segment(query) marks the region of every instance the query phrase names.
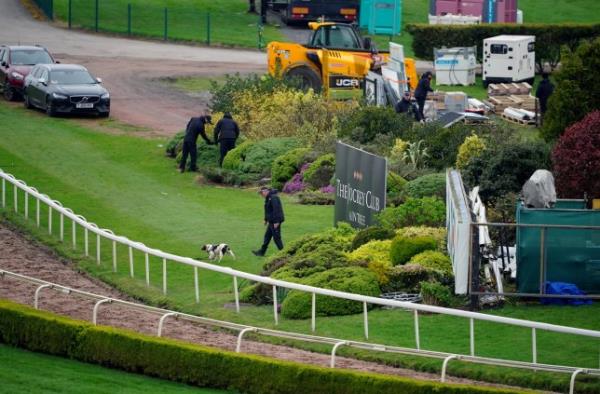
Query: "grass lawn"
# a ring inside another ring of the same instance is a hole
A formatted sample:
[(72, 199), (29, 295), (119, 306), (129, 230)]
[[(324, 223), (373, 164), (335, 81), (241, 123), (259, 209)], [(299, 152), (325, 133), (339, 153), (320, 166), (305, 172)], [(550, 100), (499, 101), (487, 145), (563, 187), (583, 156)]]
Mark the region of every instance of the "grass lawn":
[[(262, 236), (262, 201), (253, 190), (198, 185), (193, 174), (175, 172), (175, 162), (164, 157), (164, 140), (137, 138), (125, 135), (108, 135), (86, 129), (67, 119), (46, 118), (43, 114), (0, 102), (0, 167), (103, 227), (152, 247), (185, 256), (200, 257), (200, 245), (207, 242), (228, 242), (238, 256), (237, 260), (224, 259), (223, 265), (250, 272), (259, 273), (263, 261), (251, 255), (250, 250), (259, 246)], [(3, 215), (64, 255), (73, 259), (88, 272), (136, 296), (156, 304), (211, 317), (274, 328), (271, 306), (245, 306), (239, 315), (223, 304), (233, 302), (232, 279), (223, 275), (200, 271), (201, 303), (195, 305), (192, 269), (178, 264), (168, 264), (168, 298), (161, 293), (162, 276), (160, 260), (150, 260), (151, 287), (144, 286), (143, 255), (135, 254), (135, 279), (129, 279), (126, 248), (117, 247), (118, 273), (112, 273), (110, 242), (102, 242), (102, 265), (83, 257), (82, 230), (78, 234), (76, 251), (71, 250), (70, 223), (65, 224), (65, 243), (58, 242), (58, 217), (54, 214), (52, 238), (47, 233), (47, 209), (41, 209), (42, 229), (37, 229), (33, 221), (25, 222), (21, 215), (10, 214), (12, 190), (8, 189), (8, 209)], [(531, 331), (485, 323), (476, 323), (476, 354), (520, 360), (531, 360)], [(597, 367), (600, 342), (574, 337), (538, 332), (538, 362)], [(600, 330), (600, 304), (577, 307), (532, 306), (503, 308), (492, 313)], [(457, 352), (469, 352), (468, 321), (445, 316), (427, 315), (420, 318), (422, 348)], [(369, 313), (370, 340), (374, 342), (414, 347), (413, 314), (398, 310), (375, 310)], [(298, 205), (284, 196), (286, 219), (283, 229), (284, 242), (304, 235), (332, 226), (333, 207)], [(340, 317), (318, 317), (316, 335), (363, 340), (362, 315)], [(441, 362), (396, 356), (376, 356), (390, 361), (429, 370), (439, 370)], [(296, 321), (281, 319), (278, 328), (310, 333), (310, 321)], [(485, 367), (473, 366), (465, 367), (456, 362), (454, 372), (471, 374), (489, 370)], [(516, 381), (532, 379), (529, 372), (509, 371)], [(548, 378), (563, 387), (568, 384), (568, 375)], [(504, 381), (507, 372), (489, 374), (491, 380)], [(95, 257), (95, 241), (92, 237), (90, 252)], [(559, 341), (565, 346), (555, 347)]]
[[(99, 2), (98, 27), (100, 31), (124, 34), (128, 34), (128, 4), (131, 4), (131, 34), (162, 39), (165, 33), (165, 7), (167, 11), (167, 35), (169, 39), (192, 41), (203, 43), (210, 41), (211, 45), (234, 46), (258, 48), (258, 16), (254, 14), (247, 14), (248, 4), (246, 0), (221, 0), (217, 2), (209, 0), (103, 0)], [(95, 29), (95, 1), (84, 0), (72, 0), (72, 26), (88, 29)], [(54, 0), (55, 18), (67, 23), (68, 19), (68, 0)], [(283, 36), (274, 26), (265, 26), (264, 41), (280, 40)], [(206, 15), (210, 14), (209, 22)]]
[(0, 344), (0, 379), (2, 383), (1, 392), (8, 393), (30, 392), (35, 393), (49, 392), (64, 393), (117, 393), (140, 394), (156, 392), (165, 393), (190, 393), (209, 394), (230, 393), (229, 391), (210, 389), (205, 389), (120, 371), (39, 353), (32, 352)]

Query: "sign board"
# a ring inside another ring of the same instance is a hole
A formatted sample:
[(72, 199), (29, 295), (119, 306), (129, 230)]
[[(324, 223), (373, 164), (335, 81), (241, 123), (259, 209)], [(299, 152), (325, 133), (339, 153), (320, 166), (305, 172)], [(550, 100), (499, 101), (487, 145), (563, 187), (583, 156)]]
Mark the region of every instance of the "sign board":
[(335, 191), (335, 224), (341, 221), (347, 222), (356, 228), (363, 228), (373, 224), (374, 216), (379, 213), (385, 208), (386, 194), (387, 162), (385, 158), (377, 156), (338, 141), (336, 148)]

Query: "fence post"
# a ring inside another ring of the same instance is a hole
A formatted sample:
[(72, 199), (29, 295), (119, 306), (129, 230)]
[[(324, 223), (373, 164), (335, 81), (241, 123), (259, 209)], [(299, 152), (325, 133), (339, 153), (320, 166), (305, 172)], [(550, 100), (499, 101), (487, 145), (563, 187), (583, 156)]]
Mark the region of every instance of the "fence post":
[(168, 35), (168, 8), (165, 8), (164, 11), (164, 39), (166, 42)]
[(234, 292), (235, 302), (236, 312), (239, 313), (240, 311), (239, 298), (238, 287), (237, 276), (233, 276), (233, 280)]
[(112, 252), (113, 268), (113, 272), (117, 273), (117, 249), (116, 247), (117, 245), (115, 240), (113, 240), (112, 245)]
[(536, 332), (536, 328), (532, 328), (532, 362), (533, 364), (537, 364), (537, 343)]
[(199, 267), (194, 266), (194, 279), (195, 293), (196, 303), (199, 303), (200, 299), (199, 285), (198, 268)]
[(36, 199), (36, 224), (39, 229), (40, 226), (40, 201), (37, 197)]
[(50, 206), (48, 206), (48, 232), (50, 236), (52, 233), (52, 207)]
[(49, 14), (48, 16), (51, 21), (55, 20), (54, 19), (53, 17), (54, 13), (53, 11), (54, 9), (54, 1), (52, 0), (50, 0)]
[(100, 247), (101, 243), (100, 237), (100, 233), (97, 233), (96, 242), (96, 256), (97, 264), (100, 265), (101, 259), (101, 254)]
[(95, 32), (98, 32), (99, 20), (99, 0), (95, 0)]
[(71, 29), (72, 27), (72, 0), (69, 0), (68, 3), (68, 29)]
[(149, 256), (147, 252), (145, 254), (145, 271), (146, 285), (149, 286), (150, 284), (149, 264)]
[(88, 231), (87, 227), (84, 227), (84, 251), (86, 258), (89, 254), (88, 235)]
[(132, 32), (132, 28), (131, 30), (132, 24), (132, 8), (131, 3), (128, 3), (128, 5), (127, 10), (128, 8), (127, 15), (127, 31), (129, 36), (131, 36)]
[(278, 315), (277, 306), (278, 302), (277, 293), (277, 287), (274, 285), (272, 289), (273, 293), (273, 309), (275, 325), (278, 325)]
[(6, 182), (4, 178), (2, 180), (2, 207), (5, 208), (6, 206)]
[(366, 301), (363, 303), (364, 325), (364, 334), (366, 339), (370, 338), (369, 337), (368, 320), (368, 309)]
[(316, 328), (316, 293), (313, 292), (312, 295), (311, 317), (311, 328), (312, 332), (315, 332)]
[(73, 249), (76, 249), (76, 224), (75, 220), (72, 220), (72, 245)]
[(64, 240), (64, 216), (61, 211), (60, 216), (60, 222), (59, 220), (60, 226), (59, 225), (60, 230), (59, 232), (60, 236), (60, 241), (63, 242)]
[(163, 258), (163, 294), (166, 295), (167, 293), (167, 262), (166, 258)]
[(24, 192), (25, 201), (24, 202), (24, 215), (26, 220), (30, 219), (29, 218), (29, 198), (29, 194), (26, 189)]
[(416, 349), (419, 350), (420, 350), (420, 344), (419, 325), (419, 321), (418, 310), (415, 309), (414, 312), (414, 323), (415, 333)]
[(475, 356), (475, 346), (474, 327), (474, 319), (472, 318), (469, 319), (470, 325), (470, 352), (471, 356)]
[(545, 294), (545, 269), (546, 257), (545, 248), (546, 228), (542, 227), (540, 231), (540, 266), (539, 289), (539, 294)]
[(134, 273), (133, 256), (133, 250), (131, 246), (130, 245), (128, 249), (129, 259), (130, 275), (132, 279), (134, 277)]
[(14, 208), (14, 212), (17, 213), (18, 213), (18, 188), (15, 183), (13, 186)]
[(210, 23), (211, 23), (210, 18), (210, 14), (211, 13), (207, 12), (206, 17), (206, 43), (209, 47), (210, 46), (211, 40), (210, 32), (211, 28)]

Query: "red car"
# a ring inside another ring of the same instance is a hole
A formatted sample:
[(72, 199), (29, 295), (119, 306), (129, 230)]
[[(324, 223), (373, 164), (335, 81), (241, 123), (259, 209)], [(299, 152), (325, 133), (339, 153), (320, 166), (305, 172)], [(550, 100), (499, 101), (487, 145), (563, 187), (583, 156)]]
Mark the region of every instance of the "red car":
[(39, 64), (44, 64), (55, 63), (53, 58), (46, 49), (40, 46), (8, 46), (4, 45), (0, 47), (0, 88), (3, 92), (4, 96), (8, 101), (12, 101), (23, 96), (23, 85), (25, 77), (28, 75), (34, 65)]

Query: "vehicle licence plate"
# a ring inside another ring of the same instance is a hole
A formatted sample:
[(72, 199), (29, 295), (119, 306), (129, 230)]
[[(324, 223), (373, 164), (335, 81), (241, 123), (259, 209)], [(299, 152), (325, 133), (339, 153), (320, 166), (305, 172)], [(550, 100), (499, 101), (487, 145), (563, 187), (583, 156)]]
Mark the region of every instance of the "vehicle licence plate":
[(76, 108), (93, 108), (94, 106), (94, 104), (92, 103), (77, 103), (76, 106)]

